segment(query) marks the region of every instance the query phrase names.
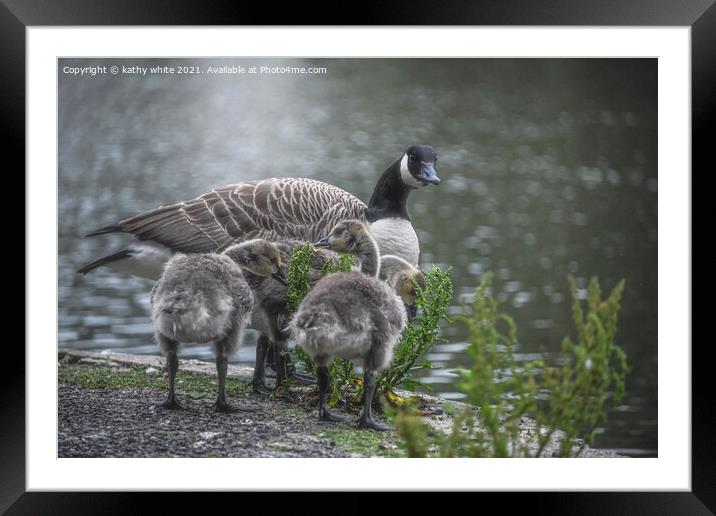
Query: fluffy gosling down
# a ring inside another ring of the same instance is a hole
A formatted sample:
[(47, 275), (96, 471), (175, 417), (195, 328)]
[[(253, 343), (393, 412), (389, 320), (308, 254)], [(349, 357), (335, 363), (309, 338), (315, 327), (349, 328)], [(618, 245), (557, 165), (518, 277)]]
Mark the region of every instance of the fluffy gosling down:
[[(286, 328), (293, 311), (289, 308), (288, 285), (277, 282), (274, 278), (245, 273), (245, 277), (256, 297), (251, 326), (260, 332), (256, 349), (256, 361), (252, 383), (254, 392), (268, 394), (273, 391), (265, 384), (267, 356), (272, 359), (276, 374), (276, 388), (280, 388), (288, 377), (300, 383), (315, 383), (314, 379), (298, 373), (288, 359), (288, 332)], [(319, 249), (309, 271), (309, 284), (314, 285), (320, 278), (323, 267), (330, 261), (335, 264), (338, 259), (337, 254), (325, 249)], [(281, 259), (281, 269), (283, 276), (287, 275), (288, 263), (293, 253), (306, 243), (298, 240), (282, 240), (274, 243), (279, 251)]]
[(381, 431), (390, 430), (391, 426), (373, 419), (372, 408), (377, 373), (388, 365), (392, 359), (393, 350), (408, 319), (405, 303), (414, 306), (416, 294), (413, 282), (424, 285), (422, 273), (400, 258), (386, 260), (385, 282), (380, 280), (381, 261), (376, 243), (364, 224), (357, 220), (339, 222), (327, 237), (314, 244), (319, 247), (326, 247), (333, 251), (354, 254), (358, 259), (362, 270), (330, 274), (319, 281), (303, 300), (290, 324), (290, 329), (297, 345), (310, 355), (317, 368), (320, 398), (319, 420), (338, 421), (347, 419), (330, 411), (327, 405), (328, 366), (333, 357), (362, 361), (364, 372), (363, 410), (358, 426)]
[(258, 276), (272, 276), (285, 284), (279, 252), (273, 244), (265, 240), (257, 239), (229, 247), (221, 254), (177, 254), (167, 262), (162, 275), (153, 288), (151, 294), (151, 315), (157, 341), (163, 354), (167, 355), (167, 367), (169, 375), (169, 390), (167, 400), (159, 406), (170, 409), (182, 408), (175, 397), (175, 379), (178, 368), (177, 350), (181, 344), (214, 342), (218, 383), (218, 395), (215, 407), (218, 412), (234, 412), (240, 409), (229, 404), (226, 399), (225, 386), (229, 355), (236, 350), (243, 330), (250, 321), (255, 300), (254, 294), (242, 273), (242, 269)]

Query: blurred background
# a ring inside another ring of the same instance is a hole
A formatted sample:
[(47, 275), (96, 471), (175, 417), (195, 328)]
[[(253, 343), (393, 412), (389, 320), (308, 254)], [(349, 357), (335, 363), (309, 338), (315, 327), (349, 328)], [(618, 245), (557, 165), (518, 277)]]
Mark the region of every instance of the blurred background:
[[(59, 71), (59, 346), (158, 354), (149, 318), (150, 281), (122, 275), (104, 267), (84, 277), (74, 271), (92, 259), (121, 249), (130, 238), (121, 234), (82, 239), (88, 231), (160, 205), (188, 199), (220, 185), (266, 177), (296, 176), (317, 178), (341, 187), (367, 202), (379, 174), (413, 144), (430, 144), (438, 151), (441, 185), (412, 193), (408, 207), (421, 242), (421, 266), (453, 266), (456, 314), (461, 299), (469, 300), (486, 271), (495, 271), (494, 292), (519, 325), (519, 359), (531, 360), (540, 349), (558, 353), (564, 335), (574, 336), (566, 274), (574, 274), (581, 289), (594, 274), (607, 292), (623, 277), (626, 281), (617, 341), (627, 351), (632, 369), (623, 403), (614, 410), (595, 444), (637, 457), (657, 455), (657, 60), (648, 59), (60, 59)], [(324, 75), (100, 75), (79, 77), (60, 73), (64, 66), (113, 66), (192, 66), (324, 66)], [(428, 357), (436, 368), (424, 372), (422, 380), (447, 398), (457, 399), (455, 368), (470, 365), (464, 330), (457, 323), (444, 329), (449, 343), (437, 345)], [(253, 363), (255, 335), (251, 331), (234, 361)], [(186, 347), (180, 356), (214, 360), (209, 347)]]

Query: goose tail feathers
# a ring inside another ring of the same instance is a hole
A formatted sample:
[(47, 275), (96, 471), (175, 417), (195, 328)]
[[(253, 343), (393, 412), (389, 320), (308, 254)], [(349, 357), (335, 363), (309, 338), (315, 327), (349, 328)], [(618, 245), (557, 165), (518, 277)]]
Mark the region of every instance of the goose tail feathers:
[(114, 224), (106, 225), (92, 231), (84, 236), (86, 237), (90, 237), (105, 234), (113, 233), (122, 231), (121, 224)]
[(77, 272), (81, 274), (86, 274), (91, 271), (101, 266), (120, 260), (130, 257), (133, 254), (127, 249), (125, 249), (120, 251), (104, 257), (98, 259), (80, 268)]

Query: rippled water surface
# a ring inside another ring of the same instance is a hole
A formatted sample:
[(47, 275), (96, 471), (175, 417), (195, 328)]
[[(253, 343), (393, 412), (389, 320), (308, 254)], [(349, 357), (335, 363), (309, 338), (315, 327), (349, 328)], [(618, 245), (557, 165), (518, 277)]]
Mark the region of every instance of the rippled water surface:
[[(122, 248), (128, 238), (116, 235), (84, 239), (85, 232), (162, 204), (193, 197), (218, 185), (271, 176), (316, 177), (346, 189), (367, 202), (377, 176), (413, 143), (429, 143), (438, 150), (441, 186), (412, 193), (408, 206), (421, 241), (422, 265), (453, 266), (457, 312), (460, 298), (469, 298), (486, 271), (495, 271), (495, 292), (519, 326), (520, 358), (531, 359), (541, 348), (556, 353), (564, 335), (573, 335), (566, 275), (572, 272), (583, 289), (591, 275), (598, 276), (605, 291), (627, 278), (617, 339), (633, 365), (624, 402), (613, 413), (596, 446), (617, 448), (637, 457), (657, 454), (657, 101), (656, 60), (457, 60), (60, 60), (62, 66), (118, 65), (283, 65), (327, 67), (323, 75), (71, 76), (59, 73), (59, 346), (157, 353), (148, 316), (151, 282), (101, 269), (83, 277), (75, 269), (97, 257)], [(422, 378), (436, 391), (457, 399), (454, 368), (469, 365), (463, 328), (454, 324), (444, 331), (450, 343), (437, 345), (429, 357), (436, 367)], [(254, 334), (233, 360), (252, 362)], [(190, 347), (182, 356), (214, 359), (208, 347)]]

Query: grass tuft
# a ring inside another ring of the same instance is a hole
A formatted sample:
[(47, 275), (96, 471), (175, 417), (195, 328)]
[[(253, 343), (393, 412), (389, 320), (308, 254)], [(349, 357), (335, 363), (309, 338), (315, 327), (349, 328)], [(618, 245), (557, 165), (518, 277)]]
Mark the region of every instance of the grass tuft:
[[(88, 363), (61, 363), (58, 372), (58, 378), (60, 382), (78, 385), (88, 389), (146, 389), (166, 391), (168, 387), (168, 376), (163, 369), (153, 374), (146, 373), (147, 366), (122, 365), (118, 366), (110, 361), (105, 364), (97, 363)], [(186, 396), (194, 399), (211, 398), (216, 397), (217, 387), (216, 378), (207, 374), (188, 371), (184, 371), (180, 369), (177, 374), (176, 387), (178, 396)], [(244, 394), (250, 392), (249, 383), (233, 378), (226, 378), (226, 388), (228, 393)]]

